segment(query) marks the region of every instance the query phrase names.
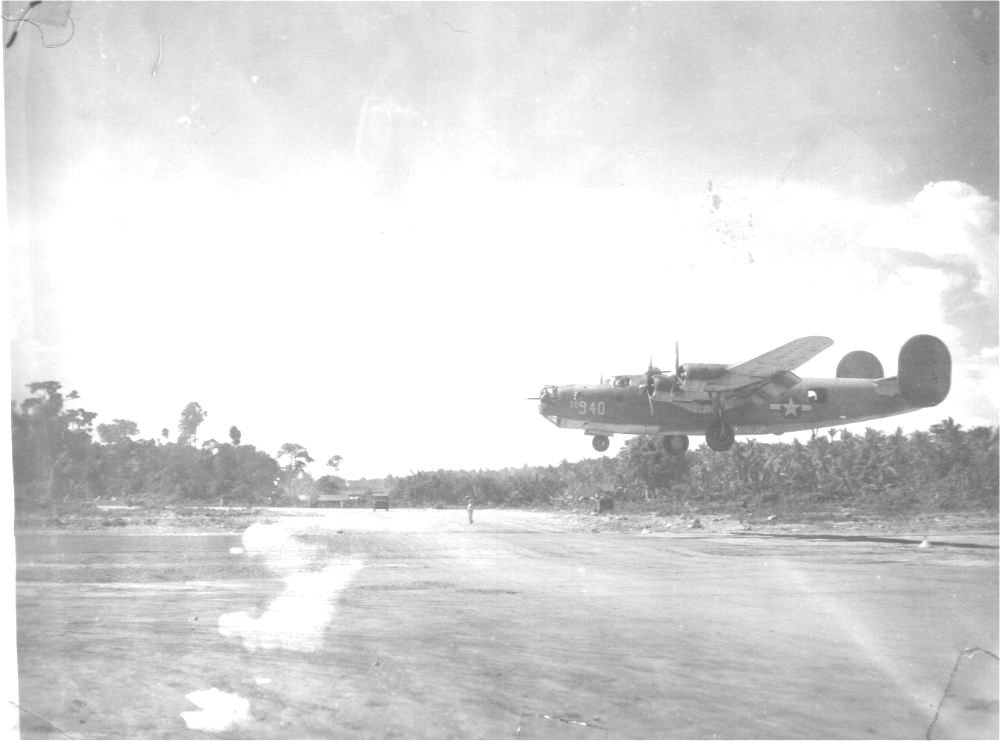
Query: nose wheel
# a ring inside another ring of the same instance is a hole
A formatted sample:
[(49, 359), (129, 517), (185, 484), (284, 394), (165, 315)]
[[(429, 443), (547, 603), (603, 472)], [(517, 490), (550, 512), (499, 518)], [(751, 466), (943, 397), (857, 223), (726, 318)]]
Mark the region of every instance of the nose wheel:
[(708, 427), (705, 434), (706, 442), (710, 449), (720, 452), (728, 451), (734, 443), (735, 439), (735, 430), (721, 418), (716, 418)]
[(592, 445), (595, 450), (602, 453), (608, 449), (610, 445), (610, 441), (608, 437), (604, 435), (593, 435)]

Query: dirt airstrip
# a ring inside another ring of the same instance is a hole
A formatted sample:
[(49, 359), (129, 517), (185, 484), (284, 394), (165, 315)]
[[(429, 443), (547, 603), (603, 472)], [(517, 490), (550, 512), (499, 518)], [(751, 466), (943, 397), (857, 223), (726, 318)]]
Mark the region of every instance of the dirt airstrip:
[(692, 517), (480, 510), (470, 526), (464, 511), (450, 510), (107, 510), (84, 517), (45, 516), (16, 523), (19, 734), (25, 738), (991, 738), (997, 737), (997, 522), (941, 516), (887, 523), (856, 517), (826, 520), (744, 522), (724, 515)]

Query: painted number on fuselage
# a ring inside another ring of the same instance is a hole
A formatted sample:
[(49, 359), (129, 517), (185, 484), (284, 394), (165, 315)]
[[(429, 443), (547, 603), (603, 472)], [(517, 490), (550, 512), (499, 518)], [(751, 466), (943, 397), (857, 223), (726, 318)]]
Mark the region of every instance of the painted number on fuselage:
[(574, 407), (582, 414), (603, 415), (606, 413), (606, 404), (604, 401), (588, 402), (584, 400), (581, 400), (573, 402)]

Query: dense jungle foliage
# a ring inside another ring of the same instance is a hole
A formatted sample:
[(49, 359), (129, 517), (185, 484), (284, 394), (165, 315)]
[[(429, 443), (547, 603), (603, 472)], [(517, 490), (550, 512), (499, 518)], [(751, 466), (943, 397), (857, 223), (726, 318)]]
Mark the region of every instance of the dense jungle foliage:
[[(480, 506), (521, 507), (571, 507), (589, 503), (602, 493), (667, 512), (770, 507), (843, 507), (896, 512), (935, 511), (997, 511), (998, 502), (998, 428), (977, 427), (966, 431), (949, 417), (926, 431), (888, 434), (870, 429), (862, 436), (833, 428), (803, 443), (737, 442), (728, 453), (715, 453), (703, 445), (678, 458), (667, 453), (659, 437), (631, 437), (616, 457), (601, 457), (553, 466), (512, 468), (496, 471), (422, 471), (410, 476), (361, 483), (354, 490), (370, 488), (389, 492), (394, 506), (458, 506), (471, 498)], [(314, 461), (303, 446), (287, 442), (274, 457), (242, 442), (239, 429), (231, 427), (229, 443), (210, 440), (198, 444), (197, 428), (208, 414), (194, 401), (182, 411), (176, 442), (170, 442), (167, 428), (155, 439), (140, 439), (136, 423), (120, 419), (93, 427), (97, 414), (67, 405), (79, 398), (75, 391), (63, 396), (59, 382), (30, 383), (31, 396), (18, 405), (12, 402), (12, 439), (15, 492), (19, 505), (80, 503), (111, 499), (161, 504), (299, 504), (325, 492), (343, 492), (344, 480), (332, 474), (314, 480), (304, 467)], [(334, 455), (325, 464), (336, 472), (341, 457)]]

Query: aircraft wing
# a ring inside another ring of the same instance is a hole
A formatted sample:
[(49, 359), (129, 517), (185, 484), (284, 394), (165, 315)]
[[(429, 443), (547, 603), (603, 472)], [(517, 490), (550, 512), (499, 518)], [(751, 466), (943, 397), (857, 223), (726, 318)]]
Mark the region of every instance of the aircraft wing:
[(808, 336), (799, 338), (750, 360), (727, 367), (721, 376), (709, 379), (686, 379), (683, 385), (684, 394), (679, 395), (673, 392), (657, 392), (653, 398), (682, 404), (691, 401), (702, 401), (698, 394), (718, 392), (741, 392), (766, 386), (776, 394), (800, 381), (791, 371), (833, 344), (833, 340), (823, 336)]
[(729, 367), (726, 372), (736, 375), (757, 378), (768, 378), (779, 373), (793, 370), (806, 362), (833, 344), (833, 340), (823, 336), (808, 336), (799, 338), (750, 360)]

